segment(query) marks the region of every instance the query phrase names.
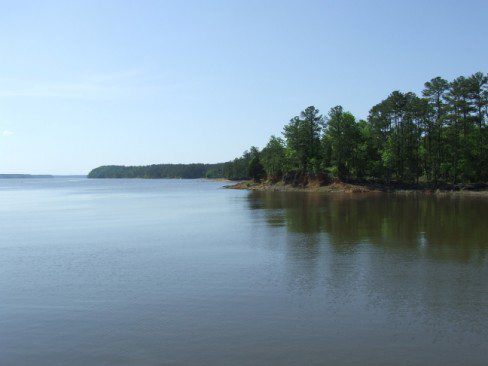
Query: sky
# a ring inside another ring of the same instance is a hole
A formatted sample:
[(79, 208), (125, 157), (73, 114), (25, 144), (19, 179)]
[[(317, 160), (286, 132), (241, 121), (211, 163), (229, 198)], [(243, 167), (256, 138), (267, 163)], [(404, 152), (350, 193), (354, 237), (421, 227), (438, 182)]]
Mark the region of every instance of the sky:
[(264, 0), (220, 1), (74, 0), (44, 1), (0, 0), (0, 173), (61, 174), (85, 174), (99, 165), (142, 165), (162, 163), (221, 162), (233, 159), (251, 146), (264, 147), (272, 134), (280, 136), (284, 125), (308, 106), (314, 105), (325, 115), (332, 106), (341, 105), (358, 118), (367, 118), (369, 109), (395, 90), (420, 94), (425, 82), (439, 75), (450, 80), (462, 75), (468, 76), (478, 71), (488, 72), (487, 21), (488, 1), (416, 1), (375, 0), (363, 1), (270, 1)]

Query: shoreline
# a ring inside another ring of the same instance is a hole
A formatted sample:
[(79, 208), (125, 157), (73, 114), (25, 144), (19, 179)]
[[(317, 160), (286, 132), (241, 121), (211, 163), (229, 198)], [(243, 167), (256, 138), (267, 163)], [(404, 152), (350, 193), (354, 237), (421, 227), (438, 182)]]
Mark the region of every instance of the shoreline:
[(455, 189), (417, 187), (413, 188), (395, 187), (391, 185), (372, 183), (365, 183), (361, 184), (355, 183), (335, 182), (325, 185), (321, 185), (316, 182), (312, 182), (306, 185), (298, 185), (286, 184), (282, 181), (277, 183), (265, 182), (258, 183), (251, 181), (243, 181), (230, 185), (222, 186), (226, 189), (248, 190), (272, 192), (316, 192), (321, 193), (372, 194), (382, 194), (386, 193), (403, 194), (424, 194), (447, 195), (467, 195), (488, 197), (488, 189), (471, 189), (467, 188)]

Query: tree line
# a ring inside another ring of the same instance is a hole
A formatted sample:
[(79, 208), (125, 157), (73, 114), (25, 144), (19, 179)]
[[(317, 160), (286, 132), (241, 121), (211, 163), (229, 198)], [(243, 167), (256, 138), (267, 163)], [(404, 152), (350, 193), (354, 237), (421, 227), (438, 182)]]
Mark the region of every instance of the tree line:
[(222, 164), (204, 164), (197, 163), (193, 164), (157, 164), (145, 166), (118, 166), (114, 165), (106, 166), (102, 166), (94, 169), (88, 174), (88, 178), (141, 178), (150, 179), (173, 178), (180, 178), (189, 179), (206, 177), (213, 178), (223, 177)]
[(233, 180), (253, 179), (259, 181), (265, 179), (276, 181), (291, 176), (319, 175), (338, 178), (342, 180), (354, 179), (409, 183), (425, 183), (434, 186), (445, 183), (488, 182), (488, 75), (478, 72), (468, 77), (461, 76), (449, 82), (440, 76), (425, 83), (421, 97), (412, 92), (394, 91), (385, 99), (371, 108), (366, 120), (358, 120), (341, 106), (334, 106), (324, 117), (315, 106), (308, 107), (284, 126), (281, 137), (271, 136), (266, 146), (261, 150), (254, 146), (232, 161), (214, 164), (162, 164), (146, 166), (102, 166), (91, 171), (88, 178), (225, 178)]
[(425, 83), (421, 98), (412, 92), (394, 91), (385, 99), (371, 108), (367, 120), (358, 120), (341, 106), (334, 106), (324, 117), (314, 105), (307, 108), (285, 125), (281, 137), (271, 136), (268, 143), (262, 150), (252, 147), (240, 157), (223, 164), (222, 173), (228, 179), (280, 180), (288, 174), (324, 174), (342, 179), (361, 179), (380, 180), (385, 182), (424, 183), (432, 184), (449, 183), (488, 182), (488, 75), (479, 72), (467, 77), (461, 76), (449, 82), (441, 77), (437, 77)]

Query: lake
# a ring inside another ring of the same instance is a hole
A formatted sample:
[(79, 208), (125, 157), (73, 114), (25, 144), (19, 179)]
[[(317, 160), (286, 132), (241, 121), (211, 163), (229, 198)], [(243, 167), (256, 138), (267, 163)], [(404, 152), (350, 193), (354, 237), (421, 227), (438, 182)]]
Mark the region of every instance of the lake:
[(196, 180), (102, 180), (56, 178), (50, 179), (0, 180), (0, 366), (21, 365), (281, 365), (486, 365), (488, 352), (488, 199), (480, 197), (368, 194), (331, 194), (259, 192), (220, 189), (224, 183)]

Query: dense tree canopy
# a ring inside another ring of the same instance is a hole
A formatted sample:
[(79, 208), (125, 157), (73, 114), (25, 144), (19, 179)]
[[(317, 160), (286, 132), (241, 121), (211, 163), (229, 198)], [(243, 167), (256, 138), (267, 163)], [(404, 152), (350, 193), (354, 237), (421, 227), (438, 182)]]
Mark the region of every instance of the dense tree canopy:
[[(284, 140), (273, 136), (261, 153), (261, 161), (267, 177), (273, 180), (290, 172), (323, 173), (343, 179), (360, 178), (411, 183), (425, 182), (434, 185), (440, 183), (479, 182), (488, 180), (488, 76), (479, 72), (469, 77), (460, 77), (450, 82), (438, 76), (425, 83), (422, 98), (411, 92), (394, 91), (385, 99), (372, 107), (366, 121), (357, 121), (352, 114), (344, 110), (342, 106), (332, 107), (325, 118), (312, 105), (293, 118), (283, 129)], [(245, 155), (228, 164), (238, 169), (238, 164), (245, 165), (249, 163), (249, 158)]]

